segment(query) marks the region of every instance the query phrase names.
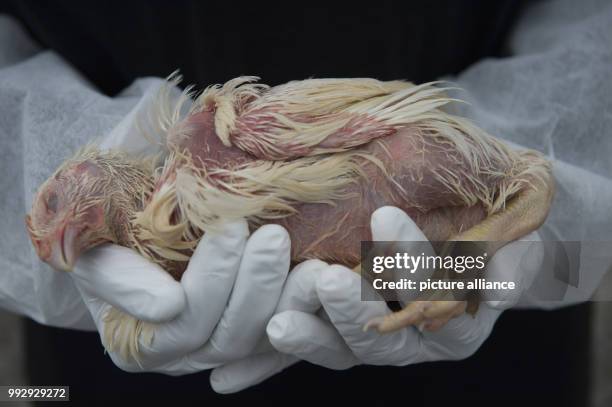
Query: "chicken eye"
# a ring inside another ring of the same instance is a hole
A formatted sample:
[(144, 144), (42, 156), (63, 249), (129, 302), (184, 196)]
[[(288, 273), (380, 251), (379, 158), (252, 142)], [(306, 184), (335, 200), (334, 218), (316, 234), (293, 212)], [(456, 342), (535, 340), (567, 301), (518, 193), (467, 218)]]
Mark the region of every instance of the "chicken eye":
[(47, 209), (51, 212), (55, 213), (57, 211), (57, 207), (58, 201), (57, 194), (53, 192), (52, 192), (48, 195), (46, 203)]

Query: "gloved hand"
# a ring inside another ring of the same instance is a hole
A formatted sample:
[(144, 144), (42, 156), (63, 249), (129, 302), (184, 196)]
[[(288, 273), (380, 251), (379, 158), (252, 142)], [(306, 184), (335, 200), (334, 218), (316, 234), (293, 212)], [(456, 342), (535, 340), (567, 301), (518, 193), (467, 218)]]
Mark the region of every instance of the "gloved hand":
[[(129, 249), (113, 245), (101, 246), (81, 255), (72, 275), (100, 333), (104, 332), (104, 316), (111, 305), (140, 320), (157, 323), (151, 347), (140, 342), (139, 361), (125, 361), (118, 354), (110, 352), (111, 359), (121, 368), (128, 371), (153, 371), (176, 375), (190, 373), (215, 367), (250, 354), (260, 338), (265, 336), (265, 326), (275, 310), (289, 267), (290, 255), (290, 242), (286, 231), (277, 225), (267, 225), (256, 231), (250, 238), (246, 221), (229, 224), (218, 234), (207, 233), (198, 246), (180, 282), (176, 282), (164, 271)], [(150, 139), (162, 139), (165, 132), (162, 124), (149, 119), (159, 114), (155, 111), (161, 105), (179, 109), (175, 113), (188, 110), (191, 101), (175, 87), (151, 89), (103, 141), (101, 148), (116, 148), (136, 154), (157, 152), (162, 146), (150, 143)], [(166, 102), (158, 104), (160, 97)]]
[(72, 274), (100, 333), (105, 329), (104, 316), (111, 305), (141, 320), (156, 323), (153, 340), (150, 346), (140, 341), (139, 360), (126, 361), (111, 351), (110, 356), (117, 366), (127, 371), (152, 371), (175, 375), (185, 374), (216, 367), (230, 361), (245, 357), (253, 351), (259, 339), (265, 335), (265, 328), (276, 307), (289, 269), (290, 255), (290, 241), (286, 230), (276, 225), (264, 225), (250, 237), (246, 220), (226, 225), (219, 233), (207, 233), (200, 242), (180, 282), (175, 281), (159, 267), (129, 249), (113, 245), (105, 245), (87, 252), (80, 257)]
[[(488, 264), (487, 275), (490, 280), (514, 281), (520, 289), (507, 292), (507, 297), (488, 301), (486, 296), (475, 316), (464, 314), (451, 320), (437, 332), (421, 331), (412, 326), (383, 336), (374, 330), (363, 331), (364, 325), (373, 318), (390, 313), (384, 301), (361, 301), (362, 287), (360, 276), (343, 266), (329, 265), (317, 260), (302, 263), (291, 272), (280, 300), (276, 315), (268, 322), (267, 331), (271, 346), (268, 351), (224, 366), (213, 372), (211, 382), (216, 392), (227, 393), (237, 391), (262, 381), (301, 359), (332, 369), (345, 369), (361, 364), (400, 366), (428, 361), (464, 359), (474, 353), (490, 334), (495, 322), (504, 309), (512, 307), (519, 299), (523, 288), (529, 287), (543, 260), (541, 245), (519, 242), (509, 244), (496, 253)], [(384, 207), (373, 213), (371, 224), (373, 239), (380, 241), (425, 241), (425, 236), (409, 217), (398, 208)], [(524, 241), (538, 240), (537, 233), (525, 236)]]

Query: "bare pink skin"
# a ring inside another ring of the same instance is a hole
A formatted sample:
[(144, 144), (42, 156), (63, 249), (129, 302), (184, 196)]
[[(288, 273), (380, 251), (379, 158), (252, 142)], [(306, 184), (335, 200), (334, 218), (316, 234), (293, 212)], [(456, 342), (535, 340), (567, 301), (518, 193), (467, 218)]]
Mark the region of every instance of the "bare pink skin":
[[(478, 205), (470, 207), (461, 206), (461, 200), (433, 177), (430, 169), (442, 163), (448, 168), (457, 170), (463, 163), (449, 165), (448, 154), (441, 145), (429, 144), (424, 146), (422, 140), (411, 128), (407, 127), (396, 133), (366, 144), (358, 150), (370, 153), (381, 159), (390, 171), (392, 176), (406, 191), (409, 199), (402, 198), (397, 187), (373, 164), (365, 163), (368, 180), (353, 188), (360, 198), (338, 201), (336, 206), (325, 204), (296, 204), (299, 213), (275, 222), (287, 228), (292, 240), (292, 259), (297, 262), (311, 257), (353, 266), (359, 263), (360, 241), (371, 240), (370, 217), (377, 208), (387, 205), (397, 206), (405, 211), (417, 224), (430, 240), (445, 240), (462, 230), (466, 230), (482, 221), (486, 215), (482, 207)], [(190, 151), (196, 162), (206, 166), (227, 168), (237, 164), (257, 159), (235, 147), (226, 147), (216, 135), (214, 129), (214, 112), (206, 110), (187, 118), (187, 125), (194, 130), (191, 137), (171, 141)], [(383, 142), (391, 156), (378, 145)], [(418, 180), (414, 178), (417, 173), (421, 175)], [(427, 153), (423, 154), (424, 147)]]

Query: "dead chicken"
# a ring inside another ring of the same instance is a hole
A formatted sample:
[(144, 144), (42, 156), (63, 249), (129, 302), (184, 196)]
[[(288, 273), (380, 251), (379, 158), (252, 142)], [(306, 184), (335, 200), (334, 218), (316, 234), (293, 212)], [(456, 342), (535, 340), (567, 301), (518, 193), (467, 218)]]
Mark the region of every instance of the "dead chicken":
[[(549, 163), (535, 151), (514, 151), (465, 119), (445, 112), (444, 106), (453, 101), (435, 84), (416, 85), (401, 81), (382, 82), (374, 79), (312, 79), (271, 87), (257, 83), (257, 77), (242, 77), (208, 88), (198, 96), (189, 113), (181, 118), (181, 104), (168, 106), (167, 90), (159, 94), (159, 120), (166, 134), (167, 154), (161, 162), (151, 158), (133, 158), (122, 152), (88, 147), (65, 162), (40, 188), (26, 221), (31, 238), (39, 257), (58, 270), (71, 270), (79, 253), (107, 241), (129, 247), (160, 265), (179, 280), (194, 248), (205, 232), (213, 231), (221, 223), (244, 216), (253, 230), (264, 223), (278, 223), (287, 228), (291, 237), (293, 262), (314, 258), (355, 267), (360, 261), (360, 241), (371, 239), (369, 224), (374, 209), (391, 204), (407, 212), (430, 240), (478, 240), (496, 242), (512, 241), (539, 227), (547, 215), (555, 188)], [(466, 309), (466, 301), (434, 301), (423, 308), (422, 302), (408, 304), (405, 309), (374, 322), (381, 333), (428, 320), (430, 326), (439, 326)], [(153, 340), (154, 326), (134, 319), (114, 309), (106, 317), (105, 346), (119, 350), (124, 358), (137, 357), (139, 340)]]

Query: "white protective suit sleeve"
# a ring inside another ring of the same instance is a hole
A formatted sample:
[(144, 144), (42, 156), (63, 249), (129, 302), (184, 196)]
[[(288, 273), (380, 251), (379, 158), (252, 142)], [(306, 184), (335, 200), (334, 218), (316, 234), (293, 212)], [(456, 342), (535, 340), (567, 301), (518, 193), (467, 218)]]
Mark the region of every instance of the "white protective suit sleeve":
[[(572, 284), (542, 276), (519, 305), (549, 308), (589, 300), (612, 264), (611, 237), (612, 225), (612, 46), (612, 3), (605, 0), (556, 0), (536, 3), (525, 10), (514, 29), (508, 45), (510, 57), (481, 60), (455, 78), (448, 78), (462, 90), (453, 95), (469, 102), (453, 104), (453, 112), (469, 118), (491, 134), (516, 144), (543, 152), (552, 160), (557, 189), (551, 211), (542, 230), (543, 240), (581, 241), (580, 268)], [(564, 293), (562, 300), (558, 295), (560, 291)]]
[(103, 140), (115, 145), (120, 143), (134, 152), (153, 147), (146, 140), (132, 137), (126, 142), (125, 138), (133, 131), (138, 119), (149, 113), (160, 86), (166, 82), (160, 78), (146, 78), (138, 80), (114, 98), (109, 98), (98, 91), (54, 52), (38, 50), (15, 20), (0, 15), (0, 173), (4, 175), (0, 179), (0, 211), (0, 302), (0, 307), (29, 317), (41, 323), (55, 326), (95, 330), (95, 326), (69, 274), (55, 272), (37, 258), (24, 228), (24, 217), (31, 207), (33, 197), (39, 185), (68, 157), (79, 148), (94, 140)]

